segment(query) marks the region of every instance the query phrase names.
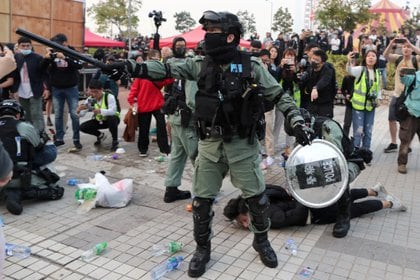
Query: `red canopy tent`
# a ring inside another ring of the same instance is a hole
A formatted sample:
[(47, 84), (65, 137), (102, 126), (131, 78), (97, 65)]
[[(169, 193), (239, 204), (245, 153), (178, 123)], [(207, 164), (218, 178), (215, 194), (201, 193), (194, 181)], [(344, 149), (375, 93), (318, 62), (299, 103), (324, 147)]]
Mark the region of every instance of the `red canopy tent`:
[(87, 28), (85, 28), (84, 39), (84, 46), (87, 47), (125, 47), (125, 43), (120, 41), (117, 41), (105, 38), (98, 35), (92, 32)]
[[(183, 33), (178, 35), (165, 38), (161, 38), (159, 42), (159, 47), (161, 48), (166, 46), (171, 47), (172, 47), (172, 42), (175, 37), (183, 37), (186, 41), (187, 45), (185, 46), (189, 49), (195, 49), (195, 48), (200, 41), (204, 39), (205, 31), (203, 30), (201, 25), (188, 32)], [(250, 47), (250, 42), (245, 40), (241, 39), (240, 44), (241, 47), (246, 47), (246, 48)], [(150, 46), (152, 49), (153, 45), (153, 40), (151, 40)]]

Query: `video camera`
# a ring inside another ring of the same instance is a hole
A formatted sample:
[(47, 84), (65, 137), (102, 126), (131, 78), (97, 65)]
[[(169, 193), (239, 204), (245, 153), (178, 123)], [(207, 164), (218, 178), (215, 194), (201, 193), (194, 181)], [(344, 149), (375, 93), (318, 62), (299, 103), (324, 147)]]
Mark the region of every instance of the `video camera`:
[(158, 27), (163, 23), (161, 22), (165, 22), (168, 20), (165, 18), (163, 18), (162, 13), (162, 11), (158, 11), (154, 10), (151, 13), (150, 11), (148, 15), (150, 18), (153, 17), (154, 21), (156, 27)]

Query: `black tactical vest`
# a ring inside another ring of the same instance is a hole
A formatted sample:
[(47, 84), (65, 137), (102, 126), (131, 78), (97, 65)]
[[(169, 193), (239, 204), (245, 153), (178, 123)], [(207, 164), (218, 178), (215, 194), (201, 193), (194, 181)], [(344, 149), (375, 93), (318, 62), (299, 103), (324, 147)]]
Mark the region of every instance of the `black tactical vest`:
[(31, 144), (27, 140), (22, 138), (17, 130), (17, 126), (20, 121), (13, 118), (0, 118), (0, 138), (5, 148), (8, 152), (11, 158), (14, 163), (21, 162), (28, 162), (32, 161), (33, 157), (34, 150)]
[(262, 103), (263, 97), (261, 88), (252, 83), (253, 81), (251, 74), (251, 61), (249, 53), (237, 52), (237, 54), (225, 71), (208, 56), (204, 59), (199, 77), (198, 86), (199, 89), (195, 98), (195, 115), (197, 119), (199, 127), (221, 127), (223, 139), (228, 143), (234, 133), (238, 133), (241, 138), (252, 137), (255, 132), (257, 124), (263, 114)]

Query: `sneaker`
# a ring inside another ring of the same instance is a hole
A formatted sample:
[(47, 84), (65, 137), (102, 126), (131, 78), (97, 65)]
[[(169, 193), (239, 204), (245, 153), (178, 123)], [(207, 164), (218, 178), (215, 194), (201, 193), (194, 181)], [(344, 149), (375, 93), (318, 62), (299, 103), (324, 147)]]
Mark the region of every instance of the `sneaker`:
[(393, 143), (390, 143), (387, 148), (384, 149), (384, 152), (387, 153), (396, 152), (398, 149), (398, 145)]
[(381, 199), (385, 199), (388, 194), (388, 193), (385, 188), (381, 183), (377, 183), (374, 187), (370, 188), (373, 190), (377, 193), (377, 198)]
[(392, 202), (392, 206), (391, 208), (392, 210), (401, 211), (407, 211), (407, 207), (403, 205), (401, 201), (396, 197), (392, 194), (390, 193), (386, 196), (385, 200)]
[(64, 145), (66, 143), (62, 140), (56, 140), (55, 139), (54, 144), (56, 147)]
[(106, 134), (102, 132), (97, 138), (97, 140), (98, 141), (94, 142), (94, 146), (98, 146), (105, 140), (107, 136)]
[(147, 157), (148, 155), (148, 153), (146, 152), (140, 152), (139, 156), (142, 157)]
[(74, 141), (74, 147), (69, 149), (69, 151), (70, 153), (77, 152), (81, 151), (83, 147), (81, 143), (78, 141)]
[(398, 168), (398, 172), (402, 174), (406, 174), (407, 172), (407, 170), (406, 165), (399, 165)]

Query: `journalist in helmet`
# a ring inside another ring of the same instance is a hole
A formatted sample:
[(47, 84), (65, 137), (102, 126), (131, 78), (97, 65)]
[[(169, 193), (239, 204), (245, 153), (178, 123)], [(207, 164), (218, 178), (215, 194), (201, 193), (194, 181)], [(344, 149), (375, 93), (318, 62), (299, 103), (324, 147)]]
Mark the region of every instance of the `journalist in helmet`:
[(264, 177), (260, 168), (259, 146), (258, 137), (264, 136), (263, 103), (264, 99), (274, 102), (279, 110), (284, 113), (298, 142), (303, 145), (309, 144), (308, 130), (292, 98), (283, 92), (282, 88), (266, 69), (259, 60), (239, 51), (238, 47), (243, 30), (237, 16), (228, 12), (205, 11), (199, 21), (205, 31), (205, 57), (187, 58), (182, 62), (164, 64), (158, 61), (148, 61), (139, 65), (129, 60), (122, 64), (114, 64), (104, 70), (109, 72), (115, 68), (122, 67), (134, 76), (152, 79), (162, 79), (166, 77), (181, 79), (196, 80), (198, 84), (198, 90), (195, 97), (195, 117), (200, 140), (198, 146), (199, 155), (196, 159), (192, 190), (194, 195), (193, 205), (194, 237), (196, 244), (196, 250), (189, 264), (188, 275), (192, 277), (198, 277), (205, 273), (206, 265), (210, 261), (213, 211), (212, 207), (214, 200), (221, 188), (223, 179), (229, 172), (232, 184), (241, 190), (250, 211), (251, 220), (250, 228), (254, 233), (253, 247), (258, 253), (262, 262), (267, 266), (273, 268), (278, 266), (277, 256), (269, 241), (267, 234), (270, 224), (267, 214), (268, 200), (264, 194), (265, 186)]

